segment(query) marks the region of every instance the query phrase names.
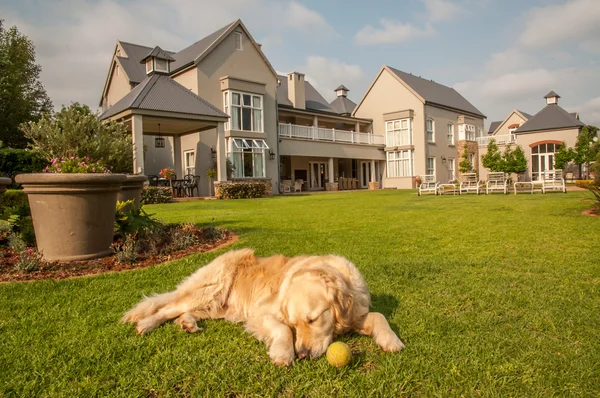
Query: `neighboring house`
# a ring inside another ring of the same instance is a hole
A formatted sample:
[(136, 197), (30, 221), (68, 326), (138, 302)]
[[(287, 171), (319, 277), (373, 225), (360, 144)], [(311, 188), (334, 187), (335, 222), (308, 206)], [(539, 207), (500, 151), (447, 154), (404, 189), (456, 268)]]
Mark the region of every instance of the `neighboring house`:
[(384, 65), (352, 113), (354, 117), (372, 119), (372, 129), (375, 134), (385, 134), (385, 158), (381, 168), (383, 188), (397, 188), (406, 189), (414, 187), (414, 176), (430, 174), (435, 175), (438, 181), (447, 181), (459, 176), (459, 165), (465, 144), (474, 168), (478, 167), (478, 146), (475, 138), (483, 135), (484, 121), (485, 116), (475, 107), (454, 89), (440, 84)]
[[(528, 161), (528, 169), (524, 176), (526, 180), (539, 180), (543, 171), (554, 169), (554, 156), (564, 141), (568, 147), (574, 146), (581, 129), (584, 125), (579, 119), (578, 113), (569, 113), (558, 105), (559, 95), (552, 91), (545, 96), (546, 106), (534, 116), (518, 110), (513, 110), (504, 121), (492, 122), (488, 137), (477, 138), (481, 157), (486, 153), (490, 139), (494, 139), (502, 152), (509, 144), (513, 149), (517, 144), (523, 149)], [(481, 166), (479, 170), (480, 179), (486, 179), (488, 170)], [(568, 172), (576, 172), (576, 168), (572, 167)]]

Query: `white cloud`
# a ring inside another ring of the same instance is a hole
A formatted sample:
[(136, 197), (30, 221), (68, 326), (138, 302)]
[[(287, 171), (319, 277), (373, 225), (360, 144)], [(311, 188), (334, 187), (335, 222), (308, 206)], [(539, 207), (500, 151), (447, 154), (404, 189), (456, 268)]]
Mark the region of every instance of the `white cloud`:
[(530, 97), (545, 91), (550, 91), (550, 89), (557, 82), (552, 73), (544, 69), (534, 69), (532, 70), (525, 70), (517, 72), (505, 74), (500, 76), (485, 80), (480, 89), (484, 95), (493, 97), (500, 101), (515, 101), (525, 97)]
[(424, 28), (419, 28), (409, 23), (405, 23), (389, 20), (384, 18), (380, 22), (382, 28), (378, 29), (368, 25), (362, 28), (355, 36), (355, 42), (360, 45), (396, 43), (405, 42), (411, 39), (431, 36), (435, 34), (435, 30), (431, 24), (426, 24)]
[(465, 12), (465, 9), (460, 5), (458, 3), (447, 0), (423, 0), (427, 11), (426, 17), (432, 23), (444, 21), (449, 21), (454, 20), (458, 16)]
[[(331, 59), (321, 56), (316, 56), (312, 55), (307, 57), (306, 64), (299, 67), (298, 70), (306, 74), (305, 78), (329, 101), (333, 100), (335, 97), (334, 89), (342, 83), (354, 93), (357, 86), (362, 84), (365, 76), (361, 66), (347, 64), (336, 59)], [(352, 98), (356, 99), (361, 91), (357, 90)]]
[(286, 8), (287, 20), (290, 26), (301, 29), (306, 31), (317, 28), (318, 29), (322, 29), (333, 32), (334, 30), (318, 12), (308, 9), (303, 5), (295, 1), (291, 1)]
[(519, 39), (521, 45), (531, 48), (546, 48), (569, 42), (575, 42), (585, 49), (600, 49), (600, 8), (598, 0), (574, 0), (559, 4), (535, 8), (525, 14), (525, 28)]

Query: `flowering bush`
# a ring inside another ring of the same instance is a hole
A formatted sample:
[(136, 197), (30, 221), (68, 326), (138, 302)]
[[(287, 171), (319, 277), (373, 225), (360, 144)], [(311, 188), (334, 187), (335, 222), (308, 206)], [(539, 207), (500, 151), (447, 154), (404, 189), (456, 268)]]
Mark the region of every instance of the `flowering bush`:
[(220, 184), (214, 195), (220, 199), (238, 199), (259, 198), (265, 196), (265, 184), (261, 182), (236, 182), (234, 183)]
[(414, 181), (416, 185), (420, 185), (422, 181), (420, 177), (418, 176), (416, 177), (415, 177)]
[(143, 204), (169, 203), (173, 201), (172, 192), (171, 188), (167, 187), (157, 187), (147, 186), (142, 189), (141, 194), (141, 200)]
[(62, 157), (60, 160), (56, 158), (52, 160), (50, 165), (46, 167), (44, 171), (47, 173), (110, 173), (110, 171), (99, 163), (97, 162), (90, 162), (88, 157), (81, 158), (77, 157)]
[(175, 178), (176, 176), (175, 171), (171, 168), (163, 168), (159, 173), (163, 178), (168, 179), (170, 180)]

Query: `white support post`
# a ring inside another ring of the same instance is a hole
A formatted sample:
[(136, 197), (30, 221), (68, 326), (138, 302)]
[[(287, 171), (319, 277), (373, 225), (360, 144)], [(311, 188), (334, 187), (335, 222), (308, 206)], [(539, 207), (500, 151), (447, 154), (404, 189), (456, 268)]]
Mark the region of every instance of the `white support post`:
[(375, 160), (371, 160), (371, 182), (376, 182), (377, 180), (376, 172), (375, 167)]
[(335, 137), (336, 131), (335, 133), (335, 128), (332, 128), (332, 138), (334, 143), (335, 141)]
[(226, 162), (226, 149), (224, 129), (224, 122), (219, 122), (217, 126), (217, 142), (216, 146), (217, 148), (217, 181), (227, 181)]
[(357, 121), (355, 124), (355, 131), (356, 133), (360, 133), (360, 123)]
[(313, 140), (318, 139), (318, 118), (315, 114), (313, 117), (312, 137)]
[(329, 158), (329, 164), (328, 177), (329, 183), (333, 183), (334, 181), (334, 160), (333, 158)]
[(143, 149), (144, 145), (143, 140), (143, 119), (142, 115), (133, 115), (131, 120), (132, 126), (133, 161), (133, 172), (136, 174), (144, 174), (144, 160), (143, 156), (144, 151)]

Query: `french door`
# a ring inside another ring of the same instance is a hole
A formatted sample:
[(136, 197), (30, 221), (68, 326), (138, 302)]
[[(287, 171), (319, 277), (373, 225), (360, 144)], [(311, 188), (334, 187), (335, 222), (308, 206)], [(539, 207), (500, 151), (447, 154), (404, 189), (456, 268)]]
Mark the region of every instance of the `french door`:
[(328, 164), (324, 162), (310, 162), (310, 189), (317, 190), (325, 188), (325, 179), (327, 175), (328, 171)]

